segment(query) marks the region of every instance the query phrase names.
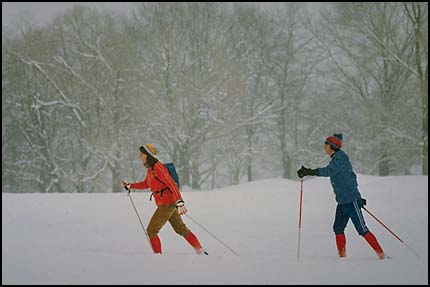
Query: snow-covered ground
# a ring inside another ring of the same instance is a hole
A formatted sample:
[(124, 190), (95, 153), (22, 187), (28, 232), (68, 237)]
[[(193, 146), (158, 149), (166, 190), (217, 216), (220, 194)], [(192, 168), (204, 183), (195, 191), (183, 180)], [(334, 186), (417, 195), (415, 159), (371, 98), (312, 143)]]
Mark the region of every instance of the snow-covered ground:
[[(403, 244), (366, 213), (364, 215), (367, 224), (392, 260), (379, 260), (363, 238), (357, 234), (351, 222), (346, 229), (348, 258), (338, 259), (332, 226), (336, 204), (328, 178), (310, 178), (304, 181), (300, 258), (298, 262), (298, 223), (300, 182), (282, 179), (263, 180), (211, 191), (184, 190), (183, 195), (188, 207), (190, 217), (183, 217), (188, 226), (199, 238), (210, 256), (197, 255), (183, 238), (178, 236), (168, 224), (160, 232), (164, 255), (153, 255), (127, 194), (16, 194), (2, 193), (2, 284), (424, 284), (428, 285), (428, 176), (388, 177), (358, 176), (361, 194), (368, 199), (367, 208), (381, 220), (408, 245)], [(149, 192), (136, 192), (132, 195), (145, 227), (155, 208), (153, 201), (149, 202)], [(198, 222), (238, 254), (237, 256), (190, 219)], [(421, 255), (416, 257), (409, 247)]]

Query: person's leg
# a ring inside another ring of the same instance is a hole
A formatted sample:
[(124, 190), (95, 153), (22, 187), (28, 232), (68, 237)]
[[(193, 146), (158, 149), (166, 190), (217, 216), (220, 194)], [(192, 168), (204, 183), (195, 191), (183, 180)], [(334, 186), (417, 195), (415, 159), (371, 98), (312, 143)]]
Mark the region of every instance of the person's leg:
[(333, 225), (333, 230), (335, 234), (336, 243), (338, 251), (339, 257), (346, 257), (346, 238), (344, 232), (345, 229), (347, 225), (349, 218), (349, 216), (344, 211), (344, 206), (342, 205), (337, 205), (334, 224)]
[(193, 232), (190, 231), (185, 224), (182, 219), (181, 216), (178, 211), (175, 211), (171, 217), (170, 216), (169, 222), (175, 231), (175, 232), (184, 237), (184, 238), (195, 250), (197, 254), (203, 253), (203, 249), (198, 239)]
[(172, 207), (168, 205), (160, 205), (155, 211), (149, 222), (147, 229), (147, 233), (154, 253), (162, 253), (161, 246), (161, 242), (157, 234), (167, 221), (176, 210), (174, 206)]
[(157, 254), (157, 253), (160, 254), (162, 253), (161, 246), (161, 242), (158, 236), (159, 235), (155, 235), (155, 236), (150, 237), (150, 241), (151, 245), (152, 248), (154, 253)]
[(340, 234), (336, 234), (336, 244), (338, 249), (338, 253), (339, 257), (346, 257), (346, 238), (344, 233)]
[(374, 250), (377, 254), (380, 259), (384, 259), (385, 255), (375, 236), (374, 236), (372, 232), (370, 232), (365, 223), (363, 215), (361, 210), (361, 206), (358, 200), (354, 201), (348, 210), (348, 212), (353, 223), (358, 233), (365, 238), (365, 239)]
[(379, 259), (383, 259), (385, 258), (385, 254), (383, 250), (379, 244), (376, 238), (372, 232), (368, 231), (368, 232), (363, 235), (363, 236), (369, 244), (374, 250), (379, 258)]

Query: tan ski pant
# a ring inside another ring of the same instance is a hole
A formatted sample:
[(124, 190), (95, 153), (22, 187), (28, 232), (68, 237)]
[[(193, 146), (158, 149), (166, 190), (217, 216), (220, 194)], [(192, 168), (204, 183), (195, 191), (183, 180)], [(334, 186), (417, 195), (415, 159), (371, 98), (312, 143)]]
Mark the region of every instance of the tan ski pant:
[(169, 221), (175, 232), (182, 236), (186, 236), (190, 231), (185, 224), (176, 208), (176, 206), (174, 203), (169, 205), (162, 205), (157, 208), (151, 218), (147, 228), (147, 233), (150, 238), (156, 236), (162, 227)]

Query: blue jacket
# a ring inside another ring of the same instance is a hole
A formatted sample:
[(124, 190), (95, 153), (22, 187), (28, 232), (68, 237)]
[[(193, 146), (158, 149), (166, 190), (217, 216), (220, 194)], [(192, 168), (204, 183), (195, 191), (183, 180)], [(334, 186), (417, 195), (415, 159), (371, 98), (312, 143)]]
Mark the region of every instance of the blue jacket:
[(327, 167), (319, 168), (316, 169), (316, 176), (329, 177), (334, 191), (336, 200), (338, 204), (344, 204), (353, 202), (353, 201), (361, 198), (358, 188), (357, 180), (348, 156), (344, 151), (340, 150), (331, 155), (331, 160)]

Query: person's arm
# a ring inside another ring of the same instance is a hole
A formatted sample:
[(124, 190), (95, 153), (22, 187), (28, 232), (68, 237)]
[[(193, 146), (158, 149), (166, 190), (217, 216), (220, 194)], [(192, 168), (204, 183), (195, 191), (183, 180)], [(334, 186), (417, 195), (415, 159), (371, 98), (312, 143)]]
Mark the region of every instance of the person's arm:
[(144, 181), (132, 183), (129, 184), (129, 188), (134, 189), (148, 189), (149, 187), (149, 185), (147, 181), (148, 175), (147, 175)]
[(333, 159), (329, 164), (328, 166), (321, 168), (316, 168), (315, 170), (316, 176), (327, 177), (334, 175), (335, 175), (341, 171), (344, 167), (345, 164), (340, 160), (338, 159)]
[(328, 165), (328, 166), (320, 168), (316, 168), (315, 170), (315, 174), (316, 176), (325, 177), (329, 177), (330, 175), (330, 165)]

